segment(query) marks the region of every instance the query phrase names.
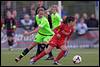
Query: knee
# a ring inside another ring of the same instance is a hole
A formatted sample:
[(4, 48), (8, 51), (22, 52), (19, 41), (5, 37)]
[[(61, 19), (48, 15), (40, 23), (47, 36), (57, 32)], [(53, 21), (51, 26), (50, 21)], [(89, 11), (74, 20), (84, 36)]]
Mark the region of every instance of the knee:
[(49, 50), (45, 50), (46, 55), (47, 54), (51, 52)]

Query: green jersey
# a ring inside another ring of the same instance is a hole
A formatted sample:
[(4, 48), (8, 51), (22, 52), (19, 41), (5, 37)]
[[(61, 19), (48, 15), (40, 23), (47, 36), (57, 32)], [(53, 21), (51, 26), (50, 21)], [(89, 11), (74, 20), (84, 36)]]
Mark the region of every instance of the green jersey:
[(52, 21), (53, 29), (59, 26), (60, 24), (61, 18), (59, 14), (57, 13), (53, 14), (51, 16)]
[(41, 20), (39, 17), (38, 21), (41, 21), (36, 23), (41, 27), (38, 32), (39, 33), (46, 35), (53, 35), (54, 33), (51, 29), (49, 25), (49, 23), (46, 17), (42, 17)]

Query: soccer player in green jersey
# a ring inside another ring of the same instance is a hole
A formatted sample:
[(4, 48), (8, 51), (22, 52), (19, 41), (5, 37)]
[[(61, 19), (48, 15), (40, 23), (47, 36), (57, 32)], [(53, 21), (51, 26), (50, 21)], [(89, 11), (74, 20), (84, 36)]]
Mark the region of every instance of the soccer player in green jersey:
[(15, 58), (16, 63), (17, 62), (21, 60), (30, 50), (38, 44), (41, 43), (39, 44), (43, 43), (47, 44), (54, 34), (54, 33), (50, 28), (48, 20), (47, 20), (45, 16), (44, 18), (44, 9), (43, 8), (39, 8), (38, 13), (38, 18), (39, 16), (38, 20), (38, 24), (37, 22), (38, 26), (34, 31), (30, 32), (25, 32), (24, 35), (29, 35), (34, 33), (37, 32), (37, 36), (36, 34), (35, 39), (32, 45), (31, 45), (27, 48), (23, 50), (23, 51), (20, 55), (19, 57)]
[(51, 16), (53, 28), (52, 27), (53, 30), (60, 25), (61, 19), (61, 17), (58, 12), (58, 6), (57, 5), (53, 5), (51, 8), (51, 12), (52, 12)]
[[(61, 18), (59, 14), (58, 13), (58, 6), (57, 5), (53, 5), (50, 9), (51, 12), (52, 10), (52, 14), (50, 15), (47, 13), (50, 11), (46, 10), (45, 15), (45, 16), (48, 20), (51, 28), (51, 26), (53, 27), (51, 29), (53, 30), (60, 25), (60, 22)], [(36, 55), (40, 54), (45, 48), (46, 47), (49, 45), (41, 44), (39, 46), (38, 44), (37, 54)], [(49, 60), (53, 59), (53, 57), (52, 52), (50, 52), (48, 58), (45, 60)], [(36, 17), (36, 22), (38, 18), (38, 14)], [(38, 24), (38, 23), (37, 22), (37, 24)], [(41, 49), (41, 50), (40, 51), (40, 49)], [(34, 57), (34, 56), (33, 55), (33, 57)], [(32, 58), (32, 57), (31, 56), (31, 58)]]
[[(48, 47), (48, 44), (38, 44), (36, 55), (31, 57), (30, 59), (36, 56), (41, 53), (44, 49)], [(51, 15), (50, 15), (48, 10), (45, 10), (44, 16), (48, 19), (49, 25), (52, 30), (52, 26)], [(53, 56), (52, 51), (47, 55), (49, 56), (45, 59), (48, 60), (53, 60)], [(39, 18), (37, 13), (36, 17), (36, 21), (39, 26)]]

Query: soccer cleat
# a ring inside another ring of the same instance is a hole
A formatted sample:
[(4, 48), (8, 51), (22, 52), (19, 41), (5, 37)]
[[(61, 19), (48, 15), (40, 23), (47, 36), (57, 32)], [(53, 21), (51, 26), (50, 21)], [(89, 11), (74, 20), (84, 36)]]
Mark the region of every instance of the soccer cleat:
[(64, 58), (65, 57), (67, 56), (69, 52), (67, 50), (64, 54)]
[(18, 62), (22, 59), (16, 58), (15, 57), (15, 61)]
[(11, 51), (13, 51), (13, 47), (11, 45), (8, 50)]
[(53, 60), (55, 58), (52, 56), (47, 58), (45, 59), (47, 60)]
[(54, 61), (53, 64), (56, 65), (61, 65), (58, 61)]
[(31, 59), (29, 63), (31, 64), (31, 65), (35, 63), (34, 59)]

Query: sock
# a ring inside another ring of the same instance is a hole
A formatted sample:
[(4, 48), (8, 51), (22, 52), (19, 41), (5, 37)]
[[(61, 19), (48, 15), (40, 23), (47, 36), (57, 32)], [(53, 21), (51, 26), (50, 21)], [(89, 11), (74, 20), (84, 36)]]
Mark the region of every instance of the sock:
[(54, 56), (52, 54), (52, 50), (49, 54), (49, 58), (50, 57)]
[(36, 61), (40, 59), (41, 58), (46, 55), (45, 51), (42, 51), (40, 54), (35, 57), (34, 56), (34, 61)]
[(41, 53), (41, 44), (38, 44), (36, 55), (36, 56)]
[(55, 61), (57, 61), (61, 59), (64, 55), (66, 51), (64, 51), (62, 50), (55, 59)]
[(21, 54), (19, 57), (20, 59), (26, 55), (29, 51), (29, 49), (27, 47)]
[(64, 56), (65, 58), (69, 53), (69, 51), (65, 51)]

